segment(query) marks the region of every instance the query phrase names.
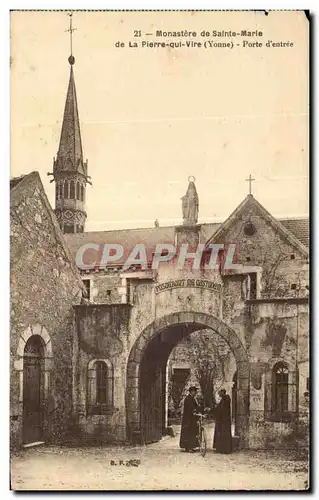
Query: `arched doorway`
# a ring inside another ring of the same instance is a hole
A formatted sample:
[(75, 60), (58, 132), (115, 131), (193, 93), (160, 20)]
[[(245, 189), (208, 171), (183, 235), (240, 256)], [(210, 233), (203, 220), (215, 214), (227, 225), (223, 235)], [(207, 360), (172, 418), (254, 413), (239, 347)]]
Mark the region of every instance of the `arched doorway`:
[(221, 336), (228, 344), (236, 359), (237, 371), (236, 419), (239, 439), (240, 448), (249, 447), (248, 433), (249, 417), (249, 364), (247, 352), (237, 334), (227, 325), (213, 316), (202, 313), (179, 312), (171, 314), (156, 320), (143, 330), (130, 352), (127, 369), (126, 407), (127, 413), (127, 427), (128, 439), (133, 442), (139, 440), (145, 443), (160, 440), (165, 424), (165, 406), (166, 366), (168, 357), (172, 349), (186, 334), (197, 330), (210, 329)]
[(44, 343), (42, 339), (39, 335), (33, 335), (28, 340), (25, 345), (23, 357), (23, 442), (26, 444), (41, 441), (43, 437), (43, 404), (44, 382)]

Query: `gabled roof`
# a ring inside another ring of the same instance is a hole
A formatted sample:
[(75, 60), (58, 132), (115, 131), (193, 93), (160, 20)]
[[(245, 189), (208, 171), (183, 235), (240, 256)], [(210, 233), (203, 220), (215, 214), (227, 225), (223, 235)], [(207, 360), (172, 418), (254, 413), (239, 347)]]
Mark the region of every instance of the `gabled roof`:
[[(219, 241), (232, 225), (248, 207), (252, 205), (255, 206), (263, 218), (268, 221), (273, 228), (285, 239), (293, 246), (299, 250), (302, 255), (308, 256), (308, 248), (287, 228), (285, 224), (280, 221), (275, 219), (250, 193), (220, 226), (208, 240), (207, 243)], [(287, 218), (283, 221), (287, 223)]]
[[(53, 229), (56, 237), (61, 246), (70, 265), (81, 287), (83, 286), (80, 277), (79, 272), (69, 248), (65, 241), (64, 237), (54, 213), (52, 209), (44, 189), (39, 173), (34, 171), (18, 178), (13, 178), (10, 182), (10, 205), (13, 210), (20, 202), (22, 200), (29, 196), (28, 189), (33, 187), (38, 189), (41, 194), (41, 199), (51, 220)], [(34, 193), (34, 190), (30, 192)]]

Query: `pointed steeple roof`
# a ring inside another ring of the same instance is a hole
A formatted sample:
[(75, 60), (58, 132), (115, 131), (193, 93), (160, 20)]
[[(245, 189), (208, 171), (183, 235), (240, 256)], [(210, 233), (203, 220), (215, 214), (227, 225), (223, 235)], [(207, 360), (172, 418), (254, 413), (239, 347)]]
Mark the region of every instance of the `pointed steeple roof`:
[(56, 162), (56, 169), (58, 170), (77, 171), (83, 175), (87, 175), (87, 168), (83, 161), (83, 155), (79, 117), (73, 66), (75, 60), (73, 56), (69, 56), (70, 70), (70, 75), (64, 111), (59, 147)]

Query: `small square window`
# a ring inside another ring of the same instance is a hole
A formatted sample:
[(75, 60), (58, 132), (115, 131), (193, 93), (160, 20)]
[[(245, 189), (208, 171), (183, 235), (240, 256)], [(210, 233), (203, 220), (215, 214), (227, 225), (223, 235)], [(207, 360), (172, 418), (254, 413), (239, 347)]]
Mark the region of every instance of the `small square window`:
[(291, 260), (294, 260), (295, 259), (295, 255), (293, 254), (291, 254), (290, 257)]
[(249, 262), (250, 262), (251, 258), (248, 256), (247, 258), (246, 256), (246, 261)]
[(107, 290), (106, 293), (108, 298), (109, 297), (111, 296), (111, 290)]
[(297, 284), (293, 283), (295, 284), (291, 284), (291, 290), (296, 290), (297, 288)]

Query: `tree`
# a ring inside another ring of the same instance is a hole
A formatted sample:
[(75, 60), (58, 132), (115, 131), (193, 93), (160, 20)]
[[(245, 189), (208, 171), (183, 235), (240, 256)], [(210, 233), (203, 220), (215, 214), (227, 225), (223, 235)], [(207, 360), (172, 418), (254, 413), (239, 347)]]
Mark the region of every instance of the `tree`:
[(203, 397), (203, 402), (204, 406), (211, 407), (216, 403), (215, 398), (215, 393), (222, 385), (225, 379), (225, 375), (226, 363), (229, 359), (231, 352), (229, 348), (225, 342), (221, 341), (216, 342), (211, 333), (208, 333), (203, 330), (190, 335), (189, 352), (189, 358), (195, 370), (196, 377), (200, 386)]

